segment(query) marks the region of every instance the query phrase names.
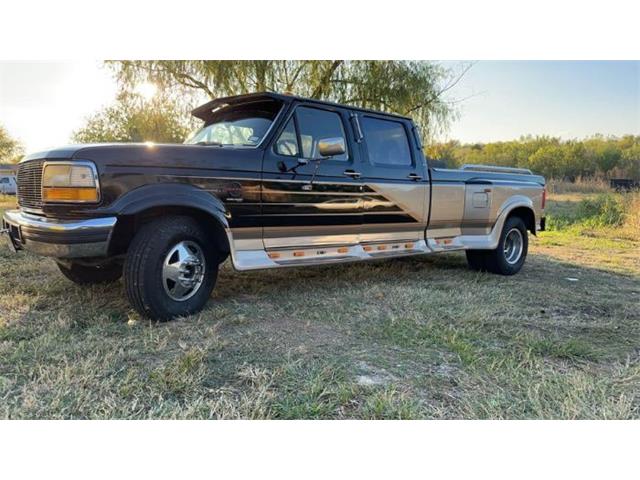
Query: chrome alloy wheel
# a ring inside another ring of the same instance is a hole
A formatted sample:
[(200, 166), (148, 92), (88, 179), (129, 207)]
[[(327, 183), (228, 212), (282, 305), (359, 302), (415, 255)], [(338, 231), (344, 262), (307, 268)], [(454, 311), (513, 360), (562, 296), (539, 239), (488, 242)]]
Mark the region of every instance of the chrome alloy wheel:
[(504, 243), (504, 254), (506, 262), (511, 265), (516, 264), (520, 259), (522, 255), (524, 242), (522, 232), (517, 228), (513, 228), (506, 235)]
[(163, 262), (162, 275), (162, 281), (164, 289), (168, 296), (175, 301), (183, 301), (187, 300), (197, 293), (204, 280), (205, 271), (206, 265), (204, 253), (199, 245), (192, 241), (181, 241), (170, 249)]

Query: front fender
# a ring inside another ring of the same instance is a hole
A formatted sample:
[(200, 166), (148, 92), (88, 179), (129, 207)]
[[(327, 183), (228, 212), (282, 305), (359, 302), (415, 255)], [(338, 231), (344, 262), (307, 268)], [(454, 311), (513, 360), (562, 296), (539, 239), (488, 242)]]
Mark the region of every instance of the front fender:
[(203, 211), (216, 218), (225, 229), (229, 229), (229, 221), (230, 215), (221, 200), (211, 193), (194, 186), (178, 183), (161, 183), (139, 187), (123, 195), (110, 205), (109, 209), (115, 216), (126, 215), (133, 215), (152, 208), (163, 207), (187, 207)]

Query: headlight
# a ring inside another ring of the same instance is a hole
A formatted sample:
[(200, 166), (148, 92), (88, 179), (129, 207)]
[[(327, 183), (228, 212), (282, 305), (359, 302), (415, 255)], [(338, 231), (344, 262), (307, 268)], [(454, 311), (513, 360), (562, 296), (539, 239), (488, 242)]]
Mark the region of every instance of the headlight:
[(83, 161), (81, 162), (45, 162), (42, 179), (42, 199), (46, 202), (79, 202), (96, 203), (99, 199), (99, 188), (96, 169), (94, 163)]

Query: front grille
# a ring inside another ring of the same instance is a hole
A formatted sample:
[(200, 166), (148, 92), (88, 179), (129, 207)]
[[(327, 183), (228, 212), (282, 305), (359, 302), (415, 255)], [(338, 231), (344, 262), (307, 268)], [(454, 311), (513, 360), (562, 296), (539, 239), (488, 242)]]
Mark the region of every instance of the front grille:
[(20, 163), (18, 167), (17, 178), (18, 204), (23, 208), (40, 209), (42, 206), (41, 187), (42, 179), (42, 172), (44, 160), (34, 160)]

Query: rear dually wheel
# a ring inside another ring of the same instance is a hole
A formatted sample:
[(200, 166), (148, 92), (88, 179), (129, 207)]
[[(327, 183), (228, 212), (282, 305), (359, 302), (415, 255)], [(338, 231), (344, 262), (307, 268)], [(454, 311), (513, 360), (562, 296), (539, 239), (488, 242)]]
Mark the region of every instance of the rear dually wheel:
[(498, 274), (505, 275), (513, 275), (519, 272), (525, 262), (528, 251), (528, 241), (527, 230), (524, 221), (519, 217), (515, 216), (507, 219), (501, 233), (497, 248), (493, 250), (467, 250), (466, 253), (468, 263), (470, 268), (480, 271), (487, 271)]

